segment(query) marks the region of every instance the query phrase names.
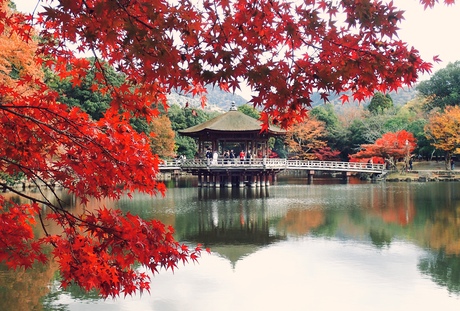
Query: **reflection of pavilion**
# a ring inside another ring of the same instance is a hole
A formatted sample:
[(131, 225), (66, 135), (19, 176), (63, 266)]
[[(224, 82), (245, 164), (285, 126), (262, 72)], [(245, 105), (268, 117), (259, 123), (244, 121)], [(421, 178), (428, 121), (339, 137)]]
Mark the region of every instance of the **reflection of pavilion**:
[(193, 168), (189, 168), (189, 172), (198, 176), (199, 186), (211, 184), (218, 186), (223, 185), (229, 186), (234, 185), (242, 186), (246, 181), (249, 185), (258, 186), (267, 184), (269, 176), (279, 172), (279, 168), (271, 169), (261, 165), (251, 165), (250, 161), (246, 162), (245, 165), (240, 165), (239, 153), (243, 151), (246, 154), (250, 153), (254, 164), (258, 162), (262, 163), (260, 159), (268, 157), (270, 152), (268, 140), (272, 137), (284, 135), (285, 131), (275, 126), (269, 126), (267, 131), (261, 132), (262, 126), (262, 122), (246, 115), (236, 109), (234, 103), (229, 111), (201, 124), (179, 131), (181, 135), (188, 136), (194, 138), (198, 146), (197, 158), (206, 158), (206, 151), (216, 152), (221, 160), (225, 151), (233, 151), (236, 157), (234, 160), (230, 160), (223, 162), (224, 166), (209, 165), (213, 163), (208, 163), (208, 167), (204, 168), (200, 167)]
[(219, 245), (211, 246), (211, 251), (226, 259), (230, 261), (232, 268), (235, 268), (236, 263), (246, 257), (258, 251), (262, 246), (253, 244), (240, 244), (236, 245), (228, 244), (226, 245)]
[[(265, 197), (269, 195), (265, 190), (253, 189), (248, 189), (244, 194), (237, 198), (233, 195), (231, 190), (225, 190), (221, 191), (210, 188), (200, 189), (197, 213), (196, 217), (198, 222), (197, 230), (191, 231), (185, 234), (182, 239), (193, 242), (204, 244), (205, 247), (209, 247), (212, 251), (229, 260), (233, 267), (237, 261), (265, 246), (284, 239), (285, 236), (274, 234), (270, 229), (270, 221), (265, 206)], [(247, 197), (260, 198), (260, 200), (247, 200)], [(238, 208), (235, 208), (235, 200), (239, 201)], [(240, 191), (238, 188), (233, 190)]]

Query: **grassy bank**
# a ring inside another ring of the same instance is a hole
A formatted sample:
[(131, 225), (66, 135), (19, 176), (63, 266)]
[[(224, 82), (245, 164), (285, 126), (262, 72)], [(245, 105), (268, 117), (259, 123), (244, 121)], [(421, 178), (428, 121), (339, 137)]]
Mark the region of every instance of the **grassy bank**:
[(413, 162), (413, 170), (405, 172), (403, 169), (404, 163), (397, 163), (398, 170), (389, 173), (386, 177), (386, 181), (440, 181), (445, 180), (460, 181), (460, 163), (456, 163), (456, 165), (459, 165), (459, 170), (446, 170), (444, 161), (423, 161), (419, 162)]

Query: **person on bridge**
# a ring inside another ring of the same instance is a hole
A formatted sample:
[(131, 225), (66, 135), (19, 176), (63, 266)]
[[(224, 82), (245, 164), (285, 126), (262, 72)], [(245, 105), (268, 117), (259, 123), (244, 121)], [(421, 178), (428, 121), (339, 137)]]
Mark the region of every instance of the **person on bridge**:
[(239, 154), (240, 162), (241, 163), (243, 164), (245, 159), (245, 153), (242, 149)]
[(235, 156), (236, 158), (234, 151), (232, 150), (231, 149), (229, 154), (230, 162), (232, 164), (236, 163), (235, 162)]
[(212, 154), (211, 150), (208, 148), (206, 152), (207, 165), (209, 165), (211, 161), (213, 155)]
[(223, 156), (224, 160), (224, 164), (227, 164), (228, 162), (229, 157), (230, 155), (228, 150), (225, 150)]
[(218, 159), (218, 155), (217, 151), (214, 151), (213, 155), (212, 156), (212, 163), (213, 165), (217, 165)]
[(250, 150), (248, 150), (246, 154), (246, 160), (248, 164), (250, 164), (252, 155), (251, 154)]

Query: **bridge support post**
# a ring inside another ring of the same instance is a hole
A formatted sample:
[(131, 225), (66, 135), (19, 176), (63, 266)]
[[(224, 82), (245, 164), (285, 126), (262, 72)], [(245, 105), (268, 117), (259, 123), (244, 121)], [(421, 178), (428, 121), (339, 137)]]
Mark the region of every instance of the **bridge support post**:
[(350, 175), (351, 177), (351, 172), (348, 171), (344, 172), (346, 171), (342, 172), (342, 179), (346, 181), (347, 183), (349, 180)]
[(314, 182), (313, 181), (313, 177), (315, 173), (315, 171), (313, 170), (309, 170), (311, 171), (307, 171), (308, 175), (308, 183)]

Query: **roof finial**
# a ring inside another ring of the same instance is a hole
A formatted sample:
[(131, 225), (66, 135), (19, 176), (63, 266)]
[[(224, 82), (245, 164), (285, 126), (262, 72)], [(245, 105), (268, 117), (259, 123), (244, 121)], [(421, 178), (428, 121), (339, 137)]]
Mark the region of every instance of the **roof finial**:
[(237, 111), (237, 109), (235, 105), (235, 103), (236, 102), (232, 101), (231, 106), (229, 110), (230, 111)]

